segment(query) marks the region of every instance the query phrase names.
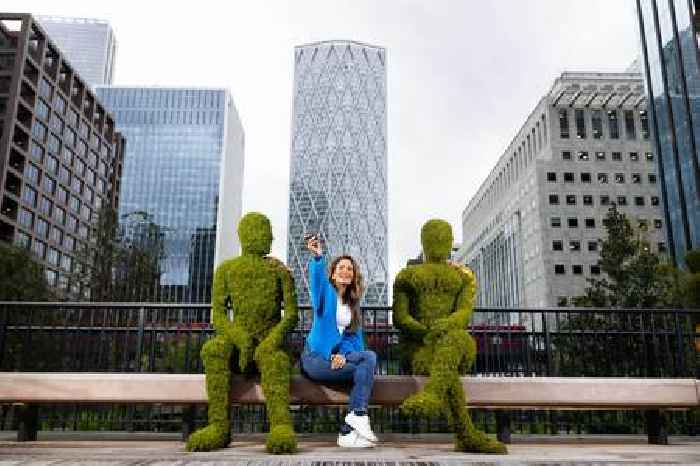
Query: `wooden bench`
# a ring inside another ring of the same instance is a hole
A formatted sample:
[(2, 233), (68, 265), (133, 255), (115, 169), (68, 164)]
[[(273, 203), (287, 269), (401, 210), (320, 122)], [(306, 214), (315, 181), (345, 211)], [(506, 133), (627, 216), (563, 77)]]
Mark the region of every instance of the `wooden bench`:
[[(504, 410), (529, 409), (622, 410), (645, 410), (649, 443), (666, 444), (667, 440), (664, 411), (687, 409), (700, 406), (698, 381), (694, 379), (570, 378), (463, 377), (462, 381), (470, 407)], [(19, 420), (18, 441), (37, 440), (38, 404), (160, 404), (195, 405), (207, 403), (204, 374), (96, 373), (5, 373), (0, 373), (0, 403), (19, 403)], [(423, 386), (427, 378), (414, 376), (377, 376), (372, 394), (372, 405), (395, 406)], [(318, 384), (300, 376), (294, 376), (291, 387), (291, 403), (311, 405), (344, 405), (347, 401), (347, 392), (337, 387)], [(259, 404), (265, 401), (259, 381), (233, 376), (231, 398), (233, 404)], [(497, 418), (498, 439), (510, 443), (510, 422), (506, 413), (499, 411)], [(192, 419), (187, 417), (183, 421), (183, 436), (192, 430)]]

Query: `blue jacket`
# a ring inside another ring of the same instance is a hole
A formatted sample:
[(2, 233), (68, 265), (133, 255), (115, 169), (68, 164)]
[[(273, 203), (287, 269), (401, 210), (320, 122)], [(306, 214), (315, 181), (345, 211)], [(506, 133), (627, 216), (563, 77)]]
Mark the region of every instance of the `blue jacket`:
[(338, 330), (336, 318), (337, 308), (337, 295), (334, 287), (328, 278), (326, 260), (322, 256), (311, 259), (308, 264), (309, 283), (313, 313), (314, 317), (311, 330), (307, 338), (307, 343), (309, 350), (321, 354), (325, 359), (330, 359), (331, 354), (339, 353), (344, 355), (350, 352), (364, 350), (364, 340), (361, 328), (354, 332), (347, 330), (341, 335)]

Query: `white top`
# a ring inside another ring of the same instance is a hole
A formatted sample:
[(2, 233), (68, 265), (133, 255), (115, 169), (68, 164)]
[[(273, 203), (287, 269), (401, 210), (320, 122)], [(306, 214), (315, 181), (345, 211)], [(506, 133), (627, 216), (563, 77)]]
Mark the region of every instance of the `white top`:
[(351, 322), (352, 317), (350, 307), (346, 304), (342, 303), (342, 300), (340, 296), (338, 296), (337, 301), (336, 322), (337, 324), (338, 332), (342, 335), (345, 329)]

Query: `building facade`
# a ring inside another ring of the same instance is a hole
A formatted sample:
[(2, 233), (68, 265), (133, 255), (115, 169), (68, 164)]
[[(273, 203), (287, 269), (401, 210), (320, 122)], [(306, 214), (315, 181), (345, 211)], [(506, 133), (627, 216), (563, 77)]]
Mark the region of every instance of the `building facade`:
[(645, 232), (654, 252), (667, 253), (667, 247), (656, 154), (650, 142), (650, 127), (641, 75), (626, 73), (563, 73), (540, 101), (463, 212), (463, 245), (458, 258), (474, 270), (479, 280), (478, 305), (504, 307), (549, 307), (570, 305), (572, 297), (584, 294), (587, 278), (599, 275), (599, 241), (606, 234), (602, 221), (613, 203), (630, 218), (634, 226)]
[(386, 129), (386, 52), (384, 48), (350, 41), (327, 41), (295, 47), (295, 62), (288, 233), (288, 263), (294, 273), (300, 303), (309, 304), (306, 264), (310, 256), (303, 242), (304, 233), (319, 233), (325, 252), (331, 257), (348, 253), (358, 260), (367, 286), (363, 304), (385, 306), (388, 302), (387, 176)]
[(240, 253), (236, 228), (241, 215), (244, 141), (243, 129), (230, 93), (224, 89), (138, 87), (96, 87), (96, 92), (114, 115), (117, 126), (128, 139), (121, 192), (119, 213), (121, 218), (142, 211), (161, 233), (164, 253), (158, 299), (173, 302), (210, 302), (212, 273), (217, 264)]
[(38, 20), (44, 29), (58, 46), (60, 50), (67, 58), (86, 83), (93, 87), (99, 85), (109, 85), (113, 83), (117, 43), (115, 35), (109, 22), (104, 20), (85, 18), (74, 18), (55, 16), (37, 16)]
[(66, 289), (75, 264), (74, 257), (88, 237), (91, 225), (101, 207), (107, 205), (117, 208), (123, 157), (124, 140), (115, 130), (114, 119), (42, 27), (30, 14), (0, 14), (0, 190), (2, 198), (0, 210), (0, 240), (14, 243), (31, 251), (45, 268), (49, 285)]
[(699, 2), (686, 0), (636, 0), (643, 60), (643, 72), (646, 79), (646, 91), (651, 103), (649, 107), (654, 138), (654, 150), (658, 155), (658, 167), (667, 219), (670, 251), (675, 264), (684, 268), (686, 251), (700, 248), (700, 71), (697, 28), (700, 17), (698, 10)]

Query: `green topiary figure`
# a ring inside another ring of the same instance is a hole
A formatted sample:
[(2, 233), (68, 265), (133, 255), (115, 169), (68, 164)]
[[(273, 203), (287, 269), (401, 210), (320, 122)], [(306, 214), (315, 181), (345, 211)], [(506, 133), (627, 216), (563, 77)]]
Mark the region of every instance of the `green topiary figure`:
[[(232, 356), (242, 372), (249, 372), (253, 360), (260, 372), (270, 426), (266, 443), (267, 451), (275, 454), (290, 453), (296, 451), (296, 438), (289, 411), (290, 357), (282, 348), (286, 332), (294, 328), (298, 319), (296, 294), (292, 276), (282, 262), (266, 255), (270, 252), (272, 233), (269, 220), (262, 214), (253, 212), (244, 216), (237, 227), (243, 255), (220, 264), (214, 275), (212, 301), (213, 322), (217, 335), (203, 346), (201, 353), (205, 368), (208, 399), (208, 425), (189, 436), (186, 447), (188, 451), (208, 451), (226, 446), (230, 441), (230, 388)], [(227, 318), (227, 301), (233, 310), (233, 322)], [(284, 317), (280, 315), (284, 302)]]
[(475, 340), (465, 331), (471, 317), (476, 288), (475, 278), (469, 269), (447, 262), (453, 243), (452, 229), (449, 223), (441, 220), (430, 220), (422, 227), (421, 236), (424, 259), (424, 264), (406, 267), (398, 275), (394, 283), (393, 321), (401, 333), (401, 355), (405, 363), (415, 374), (430, 375), (424, 390), (406, 399), (402, 405), (402, 410), (408, 414), (427, 416), (445, 415), (455, 434), (455, 449), (459, 451), (486, 453), (507, 453), (506, 448), (502, 443), (490, 438), (474, 427), (465, 404), (465, 397), (459, 375), (466, 372), (472, 365), (476, 356)]

